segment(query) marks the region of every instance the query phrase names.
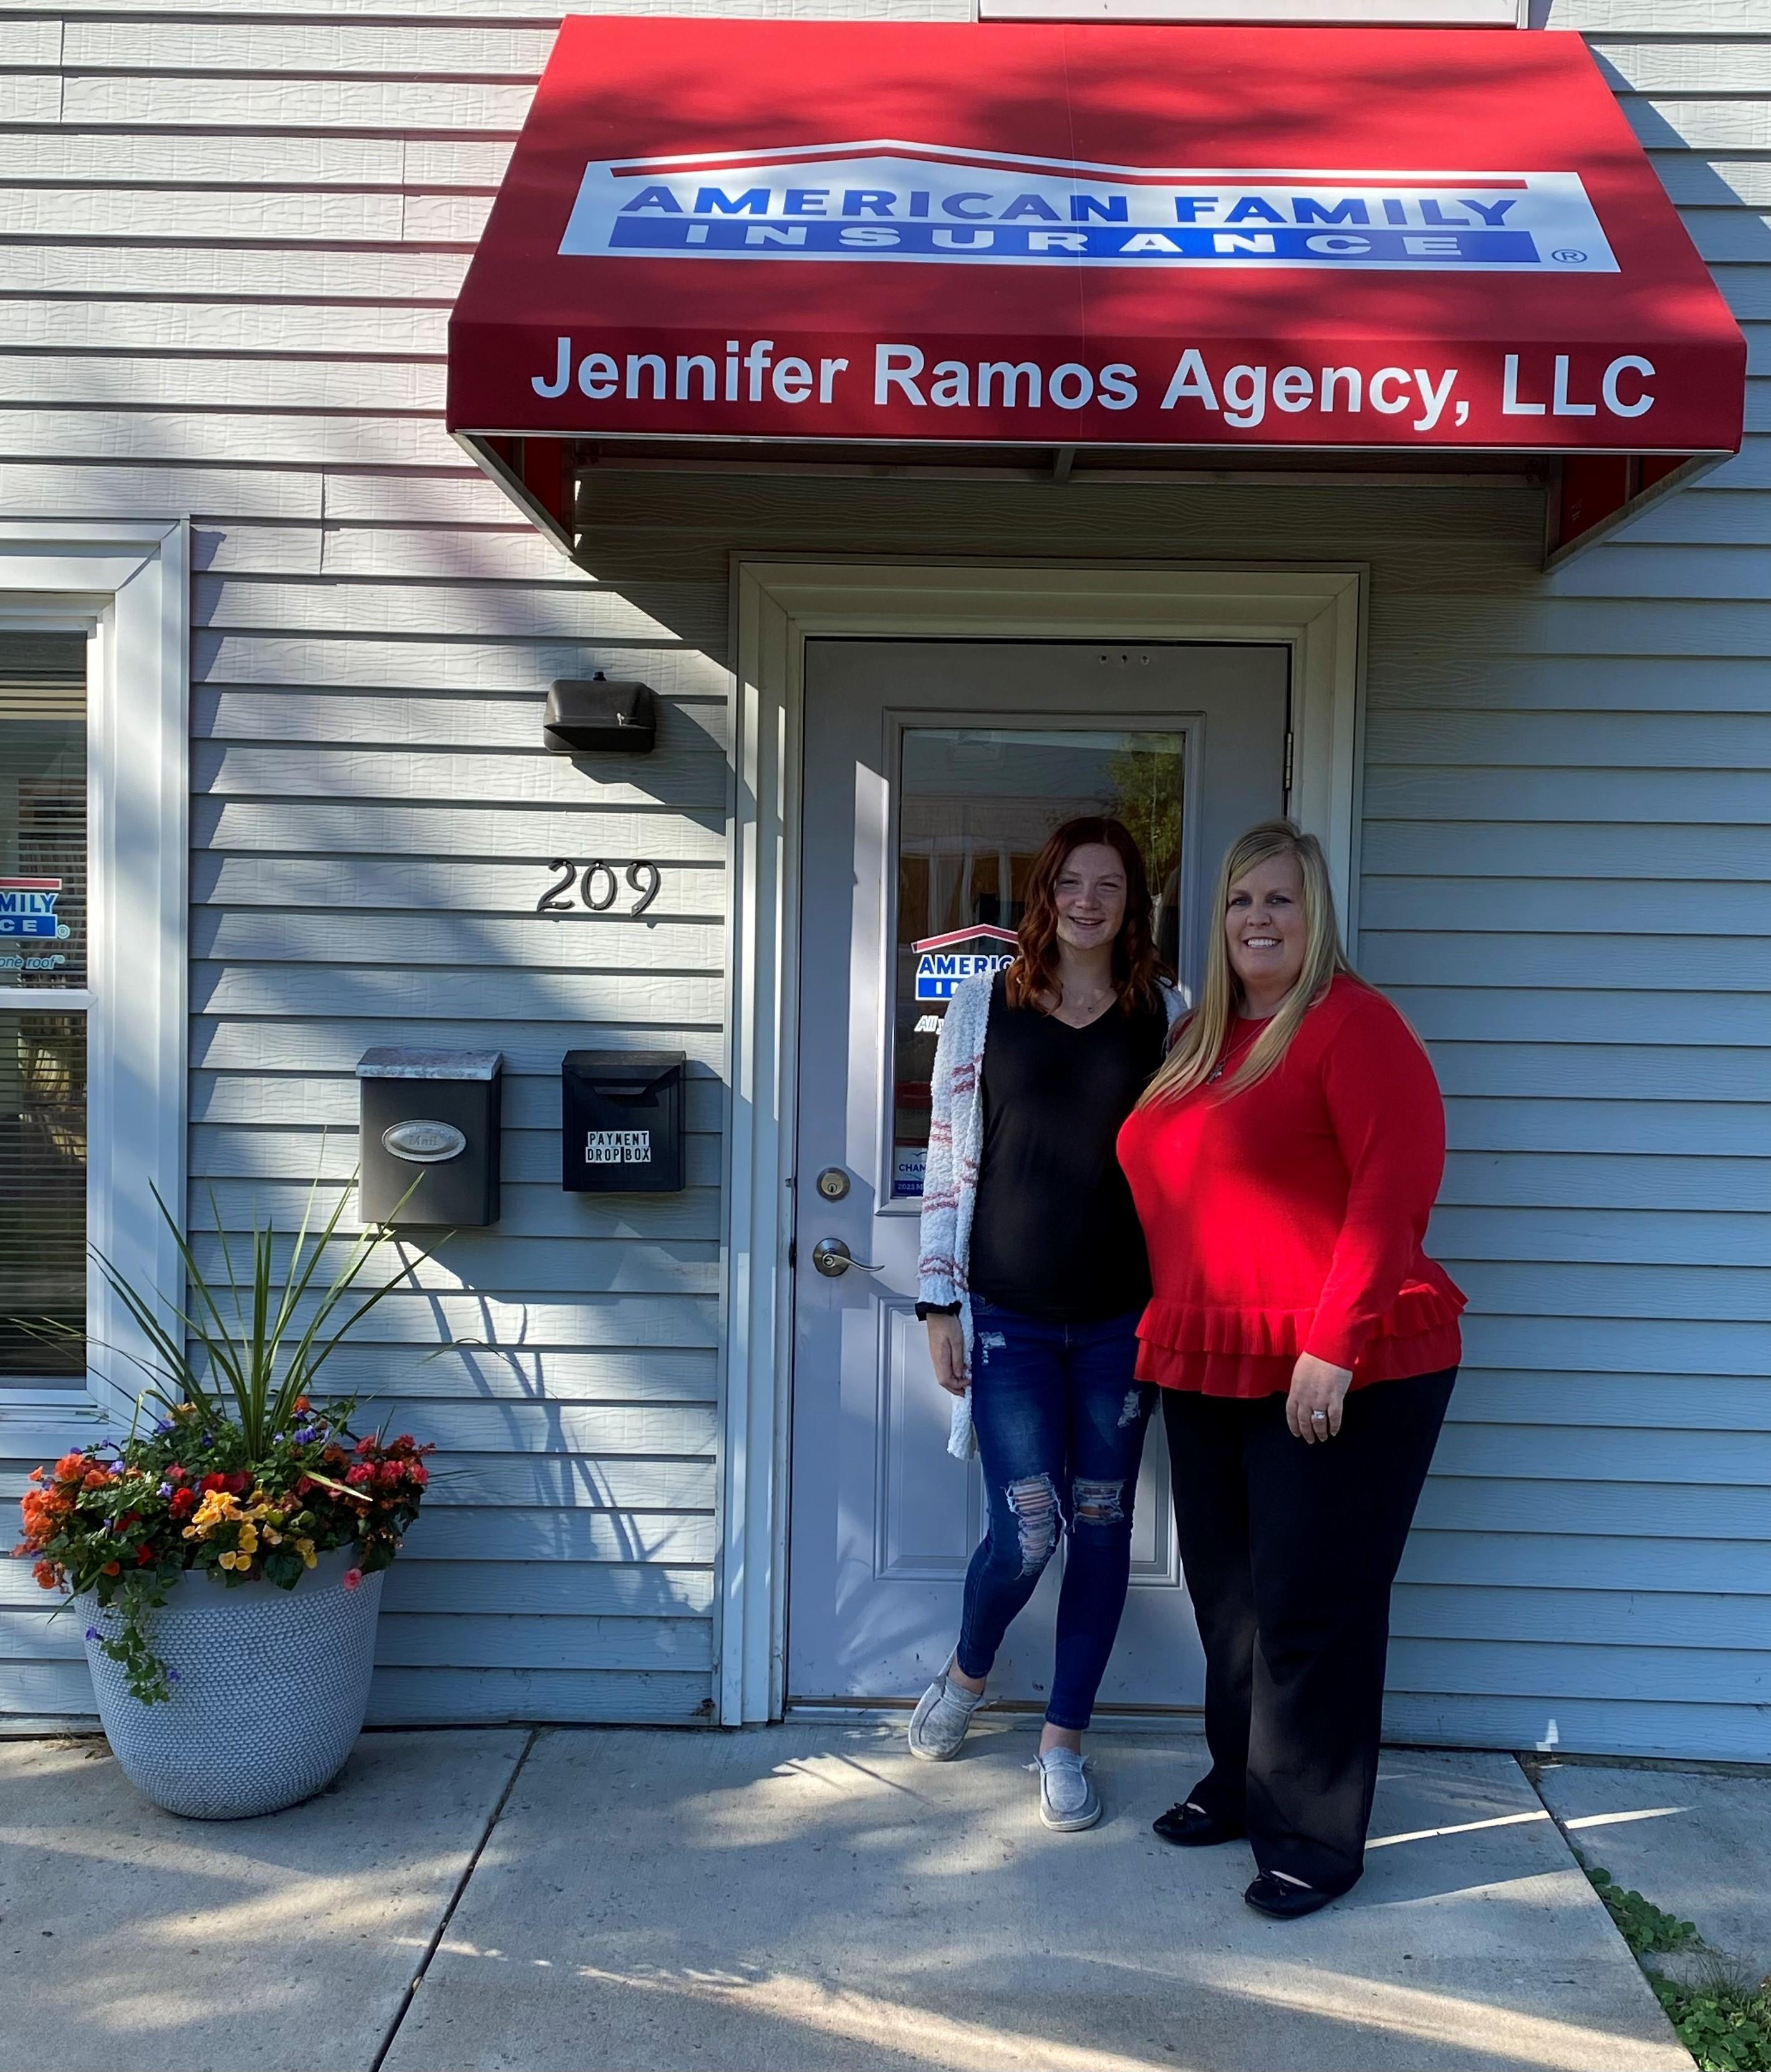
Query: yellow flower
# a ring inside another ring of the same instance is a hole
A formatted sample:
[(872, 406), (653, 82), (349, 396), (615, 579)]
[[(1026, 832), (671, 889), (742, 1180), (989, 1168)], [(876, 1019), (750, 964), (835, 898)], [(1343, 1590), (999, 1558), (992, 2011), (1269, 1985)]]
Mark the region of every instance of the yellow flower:
[(295, 1544), (306, 1568), (311, 1569), (316, 1566), (317, 1556), (311, 1539), (306, 1537), (298, 1538)]
[(274, 1547), (281, 1544), (283, 1536), (279, 1532), (267, 1524), (263, 1529), (262, 1536), (266, 1544)]
[(249, 1523), (240, 1526), (237, 1543), (238, 1552), (249, 1556), (257, 1550), (258, 1536), (255, 1527)]
[(249, 1566), (249, 1559), (232, 1552), (223, 1552), (219, 1557), (219, 1564), (223, 1568), (232, 1570), (236, 1567), (244, 1568)]
[(206, 1538), (220, 1525), (237, 1519), (240, 1513), (234, 1498), (226, 1491), (212, 1490), (203, 1495), (192, 1519), (190, 1531), (194, 1531), (196, 1536)]

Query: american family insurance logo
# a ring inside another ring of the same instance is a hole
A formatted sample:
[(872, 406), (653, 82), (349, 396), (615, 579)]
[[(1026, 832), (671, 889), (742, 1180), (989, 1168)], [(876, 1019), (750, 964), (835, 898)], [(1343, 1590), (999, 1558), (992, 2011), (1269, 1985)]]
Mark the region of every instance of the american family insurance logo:
[(1298, 267), (1444, 272), (1609, 273), (1619, 270), (1579, 176), (1572, 173), (1384, 173), (1144, 168), (1023, 157), (886, 140), (742, 154), (607, 161), (588, 164), (559, 250), (563, 256), (660, 257), (1148, 267)]
[[(951, 1001), (959, 985), (971, 976), (995, 973), (1013, 961), (1018, 944), (1015, 932), (989, 924), (980, 924), (912, 943), (910, 947), (918, 956), (914, 980), (914, 997), (918, 1002)], [(985, 949), (961, 948), (960, 945), (992, 945)]]
[(63, 883), (58, 878), (0, 877), (0, 938), (38, 939), (66, 939), (71, 933), (67, 925), (58, 921), (56, 908)]

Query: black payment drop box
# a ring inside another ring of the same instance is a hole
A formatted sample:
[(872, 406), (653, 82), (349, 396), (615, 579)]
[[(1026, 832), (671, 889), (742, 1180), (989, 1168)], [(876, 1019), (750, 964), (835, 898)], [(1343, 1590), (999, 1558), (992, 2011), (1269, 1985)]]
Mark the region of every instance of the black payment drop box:
[(565, 1054), (562, 1072), (562, 1186), (566, 1191), (603, 1193), (680, 1192), (685, 1185), (684, 1107), (685, 1053), (679, 1051), (618, 1052), (573, 1050)]

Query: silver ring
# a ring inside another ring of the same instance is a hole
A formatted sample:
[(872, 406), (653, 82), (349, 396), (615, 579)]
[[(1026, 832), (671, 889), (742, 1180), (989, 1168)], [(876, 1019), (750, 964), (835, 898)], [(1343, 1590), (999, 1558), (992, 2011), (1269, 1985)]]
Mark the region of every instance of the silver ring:
[(1317, 1408), (1310, 1413), (1312, 1422), (1325, 1423), (1327, 1420), (1325, 1412)]

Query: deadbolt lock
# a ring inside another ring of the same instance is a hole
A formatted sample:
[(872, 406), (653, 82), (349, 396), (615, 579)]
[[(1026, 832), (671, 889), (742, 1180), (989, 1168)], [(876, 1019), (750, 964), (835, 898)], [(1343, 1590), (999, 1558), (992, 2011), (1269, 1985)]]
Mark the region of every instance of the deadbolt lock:
[(818, 1192), (824, 1198), (832, 1201), (841, 1200), (849, 1194), (851, 1183), (848, 1174), (840, 1167), (829, 1166), (819, 1172), (815, 1183)]

